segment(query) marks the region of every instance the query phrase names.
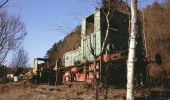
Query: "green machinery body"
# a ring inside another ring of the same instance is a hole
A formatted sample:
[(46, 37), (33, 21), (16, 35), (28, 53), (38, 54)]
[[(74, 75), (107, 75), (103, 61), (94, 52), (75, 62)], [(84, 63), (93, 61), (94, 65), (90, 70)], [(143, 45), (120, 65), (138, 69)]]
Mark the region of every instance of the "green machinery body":
[(33, 81), (35, 81), (39, 83), (48, 83), (46, 82), (50, 83), (48, 82), (53, 83), (55, 80), (55, 75), (52, 69), (52, 68), (49, 67), (49, 60), (44, 58), (36, 58), (34, 59), (33, 68), (33, 79), (32, 77)]

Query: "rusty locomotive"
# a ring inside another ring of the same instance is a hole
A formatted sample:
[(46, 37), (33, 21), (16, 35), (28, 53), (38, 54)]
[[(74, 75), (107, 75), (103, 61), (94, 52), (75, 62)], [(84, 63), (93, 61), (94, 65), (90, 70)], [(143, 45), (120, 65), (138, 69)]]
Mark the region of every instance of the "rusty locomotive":
[[(94, 70), (96, 74), (96, 79), (103, 81), (107, 78), (108, 78), (109, 83), (117, 85), (124, 84), (126, 84), (126, 63), (128, 48), (128, 41), (129, 35), (128, 30), (129, 20), (128, 15), (121, 12), (115, 11), (109, 11), (109, 17), (108, 15), (109, 23), (110, 27), (108, 29), (108, 23), (105, 15), (108, 11), (109, 10), (97, 9), (93, 14), (87, 17), (82, 20), (81, 29), (81, 46), (77, 49), (71, 51), (64, 54), (63, 59), (58, 59), (56, 65), (54, 69), (55, 69), (57, 73), (58, 82), (63, 82), (63, 83), (67, 82), (80, 81), (92, 82), (95, 76), (94, 75)], [(107, 28), (108, 30), (108, 37), (109, 38), (105, 39)], [(95, 67), (93, 61), (97, 63)], [(103, 46), (105, 40), (106, 45)], [(93, 68), (96, 67), (96, 72)], [(103, 51), (102, 52), (102, 47), (104, 47)]]
[[(92, 83), (96, 77), (99, 81), (119, 87), (125, 87), (127, 82), (126, 69), (126, 65), (128, 53), (129, 31), (129, 15), (122, 12), (117, 11), (113, 10), (114, 11), (110, 11), (108, 16), (106, 19), (106, 14), (109, 10), (101, 9), (97, 9), (94, 13), (87, 17), (82, 20), (81, 27), (81, 46), (78, 48), (71, 51), (65, 53), (62, 59), (58, 59), (54, 68), (55, 72), (55, 83), (59, 84), (63, 83), (74, 82), (83, 82)], [(157, 52), (159, 50), (152, 50), (149, 57), (149, 46), (154, 44), (149, 44), (147, 49), (143, 45), (144, 39), (143, 41), (144, 34), (140, 29), (137, 37), (136, 50), (135, 73), (135, 82), (136, 86), (139, 85), (145, 85), (152, 84), (152, 86), (161, 85), (166, 85), (170, 83), (169, 72), (170, 68), (168, 52), (163, 52), (164, 50)], [(109, 22), (109, 27), (107, 26)], [(54, 72), (51, 69), (49, 70)]]

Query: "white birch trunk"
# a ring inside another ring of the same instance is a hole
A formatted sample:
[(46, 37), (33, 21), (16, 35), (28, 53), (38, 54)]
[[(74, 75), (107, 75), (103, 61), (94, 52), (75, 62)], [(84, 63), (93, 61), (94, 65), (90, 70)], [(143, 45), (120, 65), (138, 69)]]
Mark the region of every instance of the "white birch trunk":
[(134, 98), (134, 90), (133, 92), (134, 84), (134, 69), (135, 55), (136, 41), (137, 27), (136, 28), (137, 20), (137, 0), (131, 0), (131, 33), (130, 38), (129, 51), (127, 65), (127, 90), (126, 99), (129, 100), (133, 100)]

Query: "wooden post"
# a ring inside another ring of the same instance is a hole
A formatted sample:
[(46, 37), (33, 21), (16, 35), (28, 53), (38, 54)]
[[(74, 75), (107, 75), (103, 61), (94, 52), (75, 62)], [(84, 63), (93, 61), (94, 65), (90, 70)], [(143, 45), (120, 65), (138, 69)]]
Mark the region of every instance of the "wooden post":
[(94, 82), (95, 86), (95, 100), (98, 100), (98, 87), (97, 76), (96, 67), (97, 63), (96, 59), (98, 58), (93, 58), (95, 59), (94, 62), (94, 80), (95, 84)]
[(83, 71), (84, 69), (85, 79), (87, 79), (87, 65), (85, 63), (84, 67)]
[[(100, 57), (99, 69), (99, 79), (103, 78), (101, 77), (102, 71), (102, 59)], [(101, 57), (102, 57), (102, 56), (101, 55)]]
[(126, 100), (133, 100), (134, 98), (134, 69), (135, 57), (136, 41), (137, 27), (136, 23), (137, 25), (137, 0), (131, 0), (131, 33), (130, 38), (129, 51), (128, 55), (127, 68), (127, 89)]

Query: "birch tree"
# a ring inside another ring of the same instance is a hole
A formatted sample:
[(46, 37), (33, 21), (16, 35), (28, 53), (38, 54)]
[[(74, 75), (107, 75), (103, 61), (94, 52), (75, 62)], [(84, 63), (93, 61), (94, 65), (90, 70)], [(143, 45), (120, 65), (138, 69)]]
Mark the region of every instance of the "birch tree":
[(137, 0), (131, 0), (131, 33), (130, 38), (129, 51), (128, 55), (127, 68), (127, 90), (126, 99), (128, 100), (132, 100), (134, 99), (133, 92), (134, 94), (133, 88), (134, 90), (134, 70), (135, 56), (136, 40), (137, 28), (137, 24), (136, 26), (137, 22)]

